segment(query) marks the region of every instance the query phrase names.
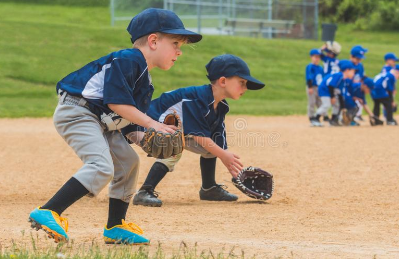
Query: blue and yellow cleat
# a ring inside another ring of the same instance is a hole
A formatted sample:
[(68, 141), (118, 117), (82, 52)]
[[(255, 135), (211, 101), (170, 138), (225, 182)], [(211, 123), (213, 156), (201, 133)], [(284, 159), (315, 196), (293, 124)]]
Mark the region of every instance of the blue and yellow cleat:
[(48, 234), (49, 238), (53, 238), (56, 243), (63, 241), (68, 241), (68, 237), (66, 233), (68, 230), (68, 220), (59, 216), (56, 212), (38, 207), (30, 213), (29, 218), (29, 222), (31, 222), (31, 227), (37, 230), (42, 229)]
[(133, 223), (126, 223), (123, 219), (121, 225), (117, 225), (109, 229), (108, 230), (106, 226), (104, 229), (104, 233), (103, 233), (105, 244), (117, 244), (138, 245), (147, 245), (151, 242), (149, 240), (142, 236), (143, 232), (140, 227)]

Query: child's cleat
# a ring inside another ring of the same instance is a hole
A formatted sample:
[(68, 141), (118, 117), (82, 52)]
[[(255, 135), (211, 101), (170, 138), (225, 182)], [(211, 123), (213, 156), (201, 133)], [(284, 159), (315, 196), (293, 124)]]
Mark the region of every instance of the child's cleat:
[(68, 230), (68, 219), (61, 217), (55, 212), (50, 210), (42, 209), (38, 207), (30, 213), (28, 221), (31, 223), (31, 227), (37, 231), (42, 228), (47, 234), (49, 238), (53, 238), (56, 243), (64, 241), (68, 241), (68, 237), (66, 233)]
[(318, 120), (314, 119), (312, 120), (311, 121), (311, 127), (322, 127), (323, 126)]
[(106, 226), (104, 229), (104, 233), (103, 233), (105, 244), (117, 244), (138, 245), (147, 245), (151, 242), (149, 240), (142, 236), (143, 232), (140, 227), (133, 223), (127, 223), (123, 219), (121, 225), (117, 225), (109, 229)]

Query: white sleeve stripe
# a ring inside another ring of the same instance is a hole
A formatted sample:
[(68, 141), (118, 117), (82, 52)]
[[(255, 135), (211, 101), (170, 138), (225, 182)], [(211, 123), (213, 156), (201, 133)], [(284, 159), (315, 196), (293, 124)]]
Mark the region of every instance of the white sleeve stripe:
[(147, 66), (142, 73), (135, 82), (135, 85), (140, 78), (141, 78), (148, 68), (148, 66)]

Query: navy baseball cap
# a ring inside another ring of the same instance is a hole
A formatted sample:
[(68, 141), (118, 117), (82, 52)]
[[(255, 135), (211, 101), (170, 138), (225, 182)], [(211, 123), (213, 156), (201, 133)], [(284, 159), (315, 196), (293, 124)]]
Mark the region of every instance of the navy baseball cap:
[(309, 56), (317, 55), (321, 55), (322, 53), (320, 49), (312, 49), (309, 54), (311, 55)]
[(367, 49), (366, 49), (359, 45), (354, 46), (351, 50), (351, 55), (354, 57), (362, 59), (365, 59), (365, 53), (369, 50)]
[(190, 43), (194, 43), (198, 42), (202, 39), (202, 35), (196, 33), (185, 29), (184, 25), (178, 16), (174, 12), (167, 10), (154, 8), (150, 8), (143, 11), (134, 17), (132, 19), (130, 23), (127, 28), (127, 30), (131, 36), (132, 43), (141, 37), (152, 33), (159, 32), (163, 33), (179, 35), (183, 35), (188, 37)]
[(340, 60), (338, 65), (340, 69), (342, 72), (348, 69), (355, 69), (355, 66), (352, 61), (348, 60)]
[(250, 71), (248, 65), (240, 58), (236, 56), (230, 54), (226, 54), (215, 57), (206, 65), (206, 69), (208, 73), (207, 77), (211, 81), (219, 79), (221, 77), (228, 77), (237, 76), (247, 80), (247, 88), (250, 90), (258, 90), (264, 88), (265, 84), (258, 80), (254, 78), (250, 75)]
[(384, 57), (385, 61), (386, 61), (390, 59), (397, 61), (399, 61), (399, 60), (395, 54), (393, 53), (387, 53)]

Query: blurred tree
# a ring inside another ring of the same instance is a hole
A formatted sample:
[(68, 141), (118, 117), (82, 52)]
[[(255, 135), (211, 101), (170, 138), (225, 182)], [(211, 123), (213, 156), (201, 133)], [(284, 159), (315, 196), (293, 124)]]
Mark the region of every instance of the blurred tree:
[(354, 23), (358, 28), (363, 29), (397, 30), (399, 30), (399, 0), (325, 0), (320, 0), (319, 4), (320, 15), (324, 21), (340, 23)]

